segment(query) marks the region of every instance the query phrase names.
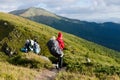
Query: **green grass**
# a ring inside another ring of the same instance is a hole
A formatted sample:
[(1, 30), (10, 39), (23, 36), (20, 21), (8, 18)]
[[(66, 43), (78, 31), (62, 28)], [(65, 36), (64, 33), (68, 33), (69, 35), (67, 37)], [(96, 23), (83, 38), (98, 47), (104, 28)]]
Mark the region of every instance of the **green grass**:
[(45, 60), (41, 57), (33, 53), (25, 53), (27, 54), (23, 53), (21, 54), (23, 55), (18, 55), (10, 58), (9, 60), (8, 58), (8, 62), (12, 64), (26, 67), (35, 69), (48, 68), (46, 69), (52, 68), (52, 63), (49, 61)]
[(80, 74), (78, 73), (68, 72), (62, 71), (64, 72), (60, 72), (55, 79), (56, 80), (119, 80), (119, 76), (116, 75), (108, 76), (104, 74), (103, 76), (103, 74), (99, 75), (99, 79), (98, 76), (97, 78), (95, 74), (94, 76), (94, 74), (89, 76), (89, 75)]
[[(77, 37), (73, 35), (71, 35), (67, 33), (62, 32), (64, 38), (63, 38), (65, 42), (64, 59), (64, 64), (65, 64), (67, 68), (67, 72), (59, 73), (57, 78), (55, 79), (62, 80), (70, 80), (70, 76), (72, 76), (71, 80), (78, 80), (79, 77), (83, 76), (86, 80), (90, 78), (92, 80), (92, 77), (94, 80), (101, 79), (111, 77), (119, 78), (117, 77), (120, 76), (120, 53), (115, 51), (96, 44)], [(5, 55), (4, 53), (2, 54), (0, 54), (1, 55), (1, 59), (3, 62), (7, 62), (9, 68), (10, 64), (11, 65), (16, 68), (12, 70), (14, 71), (13, 75), (9, 75), (9, 71), (5, 73), (6, 76), (8, 72), (8, 78), (9, 76), (14, 79), (16, 74), (14, 73), (18, 72), (20, 67), (23, 67), (29, 71), (31, 68), (34, 69), (35, 69), (35, 74), (37, 69), (47, 68), (48, 69), (52, 67), (51, 64), (51, 62), (47, 62), (41, 59), (40, 56), (36, 55), (37, 54), (30, 53), (30, 55), (22, 53), (21, 54), (20, 47), (21, 49), (24, 45), (26, 39), (32, 39), (37, 38), (38, 42), (39, 43), (41, 47), (41, 51), (40, 55), (43, 55), (50, 58), (53, 56), (50, 54), (46, 45), (47, 41), (53, 36), (55, 35), (57, 37), (58, 30), (51, 28), (45, 25), (36, 23), (26, 19), (9, 14), (1, 13), (0, 14), (0, 30), (3, 31), (4, 34), (0, 34), (0, 48), (2, 47), (4, 43), (7, 43), (10, 48), (11, 46), (11, 49), (17, 51), (18, 54), (10, 58)], [(91, 63), (89, 65), (86, 61), (86, 57), (88, 57), (91, 59)], [(8, 24), (8, 26), (6, 30), (4, 23), (7, 22)], [(62, 74), (65, 75), (63, 79), (61, 76)], [(20, 75), (21, 77), (23, 72), (20, 73)], [(6, 64), (2, 66), (7, 66)], [(21, 79), (22, 80), (26, 79), (25, 78)], [(77, 78), (74, 76), (77, 75)], [(0, 72), (2, 75), (3, 73)], [(0, 78), (2, 78), (1, 75)], [(30, 75), (32, 74), (27, 74)]]
[(34, 80), (34, 79), (39, 72), (36, 70), (25, 67), (24, 67), (17, 65), (10, 64), (7, 60), (9, 59), (9, 57), (5, 55), (6, 54), (0, 52), (0, 80)]
[(2, 63), (4, 62), (0, 62), (0, 80), (34, 80), (34, 77), (39, 73), (36, 71), (31, 69), (18, 66), (15, 66), (10, 64), (6, 62)]

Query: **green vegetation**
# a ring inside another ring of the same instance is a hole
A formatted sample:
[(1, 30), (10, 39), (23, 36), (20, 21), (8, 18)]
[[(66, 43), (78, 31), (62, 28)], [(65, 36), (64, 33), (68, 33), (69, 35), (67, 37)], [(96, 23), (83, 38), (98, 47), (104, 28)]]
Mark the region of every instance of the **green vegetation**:
[(36, 70), (25, 67), (20, 66), (16, 65), (16, 66), (11, 64), (6, 60), (10, 58), (4, 54), (5, 53), (0, 52), (0, 80), (34, 80), (34, 78), (36, 75), (37, 73), (38, 75), (38, 71)]
[(63, 71), (64, 72), (61, 72), (58, 74), (56, 79), (54, 80), (119, 80), (119, 76), (115, 75), (108, 76), (103, 74), (100, 75), (99, 78), (97, 76), (93, 75), (89, 76), (84, 74), (75, 73), (71, 72), (67, 72)]
[[(47, 48), (46, 44), (50, 37), (54, 35), (57, 36), (58, 30), (51, 28), (45, 25), (36, 23), (26, 19), (9, 14), (1, 13), (0, 14), (0, 30), (3, 31), (4, 34), (0, 34), (0, 46), (1, 50), (0, 55), (0, 61), (1, 59), (0, 65), (3, 65), (1, 66), (0, 67), (0, 79), (16, 80), (25, 80), (27, 75), (27, 80), (34, 80), (35, 75), (39, 72), (38, 71), (44, 68), (50, 69), (52, 66), (51, 62), (43, 60), (40, 56), (32, 53), (26, 54), (22, 53), (20, 50), (24, 45), (26, 39), (32, 39), (37, 38), (39, 44), (40, 44), (42, 51), (41, 50), (41, 55), (43, 55), (51, 59), (52, 55), (51, 56)], [(87, 80), (89, 79), (92, 80), (97, 80), (101, 79), (101, 80), (113, 78), (117, 80), (120, 79), (120, 53), (104, 47), (77, 37), (63, 32), (65, 44), (64, 56), (64, 66), (65, 64), (67, 68), (67, 72), (60, 72), (57, 76), (56, 80), (78, 80), (84, 78)], [(9, 57), (2, 52), (2, 47), (3, 47), (5, 43), (13, 50), (17, 52), (17, 54), (12, 56), (13, 57)], [(91, 61), (89, 64), (86, 60), (87, 56)], [(10, 69), (10, 71), (13, 71), (11, 75), (8, 69)], [(3, 72), (3, 67), (4, 69), (7, 72)], [(6, 22), (7, 24), (7, 25), (5, 24)]]

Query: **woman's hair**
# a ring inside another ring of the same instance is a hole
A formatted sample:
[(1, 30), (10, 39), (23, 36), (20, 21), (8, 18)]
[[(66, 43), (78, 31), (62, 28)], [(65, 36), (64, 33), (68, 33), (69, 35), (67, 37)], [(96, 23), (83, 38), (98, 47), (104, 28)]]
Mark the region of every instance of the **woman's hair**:
[(54, 36), (53, 35), (51, 39), (53, 40), (56, 40), (56, 37)]

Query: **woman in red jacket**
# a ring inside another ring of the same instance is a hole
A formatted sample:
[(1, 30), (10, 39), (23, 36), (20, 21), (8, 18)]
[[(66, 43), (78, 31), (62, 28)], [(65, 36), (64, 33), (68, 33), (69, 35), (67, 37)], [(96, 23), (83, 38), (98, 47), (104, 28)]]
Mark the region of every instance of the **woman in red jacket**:
[(59, 68), (62, 68), (63, 61), (63, 57), (64, 53), (63, 54), (64, 45), (63, 36), (61, 32), (60, 33), (59, 31), (58, 36), (56, 40), (58, 41), (59, 45), (60, 48), (62, 53), (60, 57), (58, 58), (58, 62)]
[(59, 44), (59, 47), (63, 50), (64, 49), (64, 45), (63, 36), (61, 32), (60, 33), (59, 31), (57, 40)]

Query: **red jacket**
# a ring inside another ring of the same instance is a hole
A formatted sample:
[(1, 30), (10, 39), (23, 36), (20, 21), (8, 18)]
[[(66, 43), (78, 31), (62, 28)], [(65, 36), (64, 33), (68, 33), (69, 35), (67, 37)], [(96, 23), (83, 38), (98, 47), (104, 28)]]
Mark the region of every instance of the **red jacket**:
[(59, 31), (57, 40), (59, 44), (59, 47), (63, 50), (64, 49), (64, 45), (63, 36), (61, 32), (60, 33)]

